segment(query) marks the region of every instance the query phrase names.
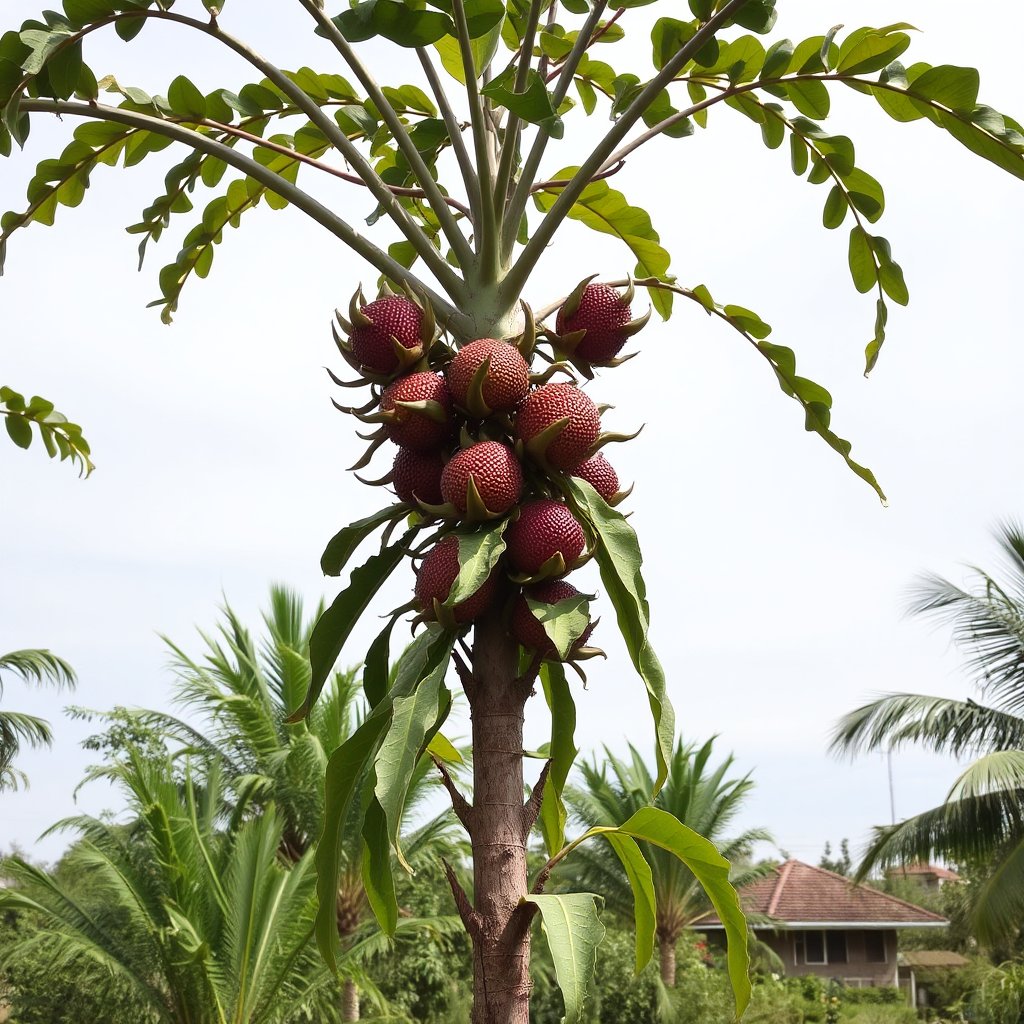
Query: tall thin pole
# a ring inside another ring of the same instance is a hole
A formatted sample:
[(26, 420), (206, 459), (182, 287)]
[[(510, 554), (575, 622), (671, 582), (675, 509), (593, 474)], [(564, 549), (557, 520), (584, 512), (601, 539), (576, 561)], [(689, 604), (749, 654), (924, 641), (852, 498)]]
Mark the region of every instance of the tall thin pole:
[(896, 824), (894, 788), (892, 761), (892, 749), (890, 745), (886, 753), (887, 768), (890, 804), (891, 822), (892, 826)]

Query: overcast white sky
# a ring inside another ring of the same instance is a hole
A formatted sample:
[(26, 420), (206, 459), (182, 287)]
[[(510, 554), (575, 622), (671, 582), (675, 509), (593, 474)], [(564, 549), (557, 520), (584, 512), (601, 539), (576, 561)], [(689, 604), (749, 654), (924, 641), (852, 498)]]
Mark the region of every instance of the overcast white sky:
[[(899, 688), (963, 697), (969, 686), (946, 636), (902, 617), (906, 586), (924, 568), (962, 577), (961, 562), (993, 563), (990, 529), (996, 518), (1023, 514), (1021, 384), (1024, 366), (1017, 306), (1022, 255), (1022, 183), (975, 158), (929, 124), (897, 125), (866, 97), (836, 94), (831, 127), (855, 138), (859, 164), (883, 181), (889, 209), (877, 229), (890, 239), (912, 290), (911, 306), (893, 311), (886, 350), (870, 381), (860, 371), (873, 317), (873, 299), (855, 294), (845, 266), (846, 234), (820, 227), (825, 190), (793, 178), (786, 151), (768, 152), (753, 125), (727, 109), (715, 110), (709, 133), (651, 144), (613, 183), (651, 212), (682, 284), (707, 283), (717, 299), (754, 308), (776, 328), (771, 340), (796, 348), (800, 371), (833, 390), (835, 428), (876, 472), (891, 500), (887, 509), (815, 435), (804, 434), (800, 409), (781, 394), (767, 365), (732, 332), (681, 300), (669, 324), (655, 322), (638, 338), (642, 356), (591, 385), (594, 397), (617, 405), (605, 420), (614, 430), (648, 424), (639, 440), (610, 453), (625, 481), (636, 480), (633, 520), (647, 556), (654, 633), (684, 736), (701, 740), (714, 732), (758, 783), (740, 825), (767, 825), (793, 855), (816, 861), (825, 841), (849, 836), (855, 847), (890, 814), (884, 762), (876, 756), (849, 765), (826, 755), (827, 737), (836, 719), (872, 693)], [(1, 288), (0, 383), (44, 395), (86, 429), (99, 468), (89, 481), (31, 451), (0, 445), (0, 650), (47, 646), (72, 662), (80, 675), (78, 704), (166, 706), (171, 684), (159, 631), (198, 652), (194, 626), (212, 627), (223, 595), (253, 623), (271, 581), (286, 581), (313, 601), (339, 588), (317, 570), (322, 546), (341, 525), (378, 507), (382, 499), (344, 473), (360, 449), (348, 421), (333, 411), (324, 363), (337, 362), (328, 327), (331, 310), (376, 273), (296, 212), (252, 214), (218, 251), (211, 278), (189, 288), (172, 329), (144, 304), (157, 296), (156, 275), (194, 220), (175, 225), (137, 276), (134, 241), (122, 231), (158, 193), (167, 159), (126, 172), (100, 169), (83, 207), (13, 237)], [(995, 0), (972, 18), (953, 0), (782, 0), (775, 38), (906, 19), (922, 30), (906, 58), (980, 67), (983, 102), (1022, 117), (1024, 101), (1018, 70), (1024, 8)], [(90, 757), (78, 747), (88, 728), (61, 718), (68, 697), (11, 687), (3, 703), (49, 716), (58, 735), (54, 750), (21, 758), (33, 788), (0, 796), (0, 847), (15, 841), (48, 858), (60, 853), (61, 838), (31, 845), (44, 827), (75, 810), (72, 791)], [(181, 71), (207, 89), (247, 82), (245, 67), (177, 30), (150, 27), (134, 44), (94, 36), (87, 55), (95, 70), (159, 93)], [(578, 694), (581, 748), (652, 746), (647, 702), (604, 608), (599, 641), (611, 654)], [(256, 43), (276, 64), (340, 71), (332, 51), (312, 36), (299, 5), (230, 4), (222, 24)], [(625, 250), (572, 224), (562, 233), (525, 296), (540, 307), (590, 273), (619, 277), (633, 264)], [(906, 752), (894, 758), (896, 812), (901, 818), (937, 803), (957, 771), (953, 763)], [(33, 164), (60, 151), (73, 126), (36, 120), (28, 152), (0, 164), (0, 207), (19, 208)], [(407, 52), (371, 48), (374, 69), (391, 84), (418, 80)], [(365, 192), (343, 185), (323, 193), (356, 223), (373, 208)], [(549, 151), (548, 171), (576, 162), (598, 119)], [(645, 24), (664, 4), (625, 17), (646, 67)], [(4, 29), (38, 12), (36, 0), (6, 0)], [(378, 627), (372, 618), (356, 634), (344, 658), (356, 663)], [(532, 702), (528, 742), (541, 743), (547, 729), (543, 704)], [(76, 805), (91, 811), (113, 806), (110, 792), (95, 786)], [(411, 573), (381, 597), (380, 612), (405, 600)]]

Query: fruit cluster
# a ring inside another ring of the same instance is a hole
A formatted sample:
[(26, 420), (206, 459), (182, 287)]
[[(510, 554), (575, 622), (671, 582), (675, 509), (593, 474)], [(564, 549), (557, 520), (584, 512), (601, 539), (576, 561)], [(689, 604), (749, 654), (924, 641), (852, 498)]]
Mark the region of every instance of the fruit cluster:
[[(399, 296), (388, 289), (368, 304), (358, 291), (334, 336), (345, 359), (360, 375), (355, 382), (334, 381), (343, 386), (371, 385), (372, 397), (362, 408), (337, 407), (380, 429), (365, 438), (371, 447), (353, 469), (362, 469), (386, 439), (399, 446), (390, 473), (373, 484), (389, 484), (414, 515), (438, 524), (417, 571), (414, 604), (421, 620), (436, 620), (452, 630), (474, 621), (501, 601), (506, 605), (509, 632), (538, 659), (580, 660), (599, 652), (586, 645), (593, 629), (586, 597), (563, 578), (591, 556), (587, 533), (564, 499), (566, 475), (586, 480), (611, 505), (624, 499), (615, 470), (600, 451), (605, 444), (635, 436), (601, 432), (601, 410), (578, 385), (575, 371), (591, 379), (594, 366), (618, 365), (622, 346), (650, 317), (631, 320), (632, 285), (623, 293), (587, 278), (558, 308), (555, 329), (538, 332), (526, 304), (524, 333), (511, 341), (483, 337), (459, 345), (443, 340), (429, 304), (410, 292)], [(498, 524), (504, 531), (505, 553), (473, 593), (450, 600), (460, 569), (460, 543)], [(559, 650), (545, 625), (570, 607), (578, 617), (572, 639)], [(549, 364), (542, 374), (530, 371), (535, 355)], [(540, 339), (550, 348), (550, 355), (537, 347)], [(557, 373), (571, 379), (552, 381)]]

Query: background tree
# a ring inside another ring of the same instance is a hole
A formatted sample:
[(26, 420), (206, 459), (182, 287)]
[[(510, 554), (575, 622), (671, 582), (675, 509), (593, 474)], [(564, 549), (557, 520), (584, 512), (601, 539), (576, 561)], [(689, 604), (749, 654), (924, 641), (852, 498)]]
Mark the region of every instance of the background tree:
[(832, 745), (837, 752), (852, 754), (913, 744), (938, 753), (975, 758), (954, 782), (944, 803), (895, 825), (877, 828), (857, 872), (859, 877), (889, 865), (927, 862), (935, 856), (970, 865), (980, 878), (968, 891), (972, 902), (971, 921), (977, 936), (987, 943), (1004, 942), (1018, 932), (1024, 911), (1024, 718), (1019, 714), (1024, 706), (1024, 529), (1013, 521), (999, 525), (995, 536), (1004, 558), (999, 575), (974, 567), (972, 585), (966, 590), (937, 575), (924, 575), (916, 588), (910, 612), (932, 618), (951, 629), (953, 642), (968, 653), (967, 666), (986, 703), (903, 693), (890, 694), (850, 712), (838, 723)]
[[(17, 788), (18, 784), (28, 782), (25, 774), (13, 767), (13, 763), (24, 743), (32, 747), (49, 746), (52, 742), (52, 733), (49, 724), (41, 718), (25, 713), (0, 710), (0, 791), (6, 788)], [(19, 650), (0, 656), (0, 699), (4, 693), (5, 676), (15, 676), (30, 684), (52, 685), (60, 689), (73, 689), (76, 681), (74, 671), (68, 663), (46, 650)]]
[[(869, 230), (885, 210), (881, 185), (857, 164), (852, 140), (821, 128), (839, 84), (871, 97), (899, 122), (927, 118), (978, 155), (1024, 178), (1020, 124), (978, 103), (978, 75), (971, 69), (898, 62), (911, 40), (901, 24), (763, 45), (756, 37), (775, 25), (775, 0), (692, 0), (684, 21), (675, 6), (652, 29), (653, 69), (626, 70), (590, 56), (593, 47), (618, 43), (636, 0), (609, 11), (607, 0), (434, 0), (427, 8), (406, 0), (366, 0), (333, 16), (316, 0), (296, 0), (295, 9), (336, 51), (357, 83), (304, 68), (286, 73), (227, 31), (221, 4), (206, 0), (198, 18), (146, 0), (65, 0), (63, 13), (49, 13), (0, 39), (1, 152), (26, 139), (33, 116), (85, 118), (67, 151), (38, 168), (25, 210), (2, 219), (3, 236), (79, 201), (99, 164), (136, 163), (176, 142), (190, 148), (138, 225), (142, 253), (191, 202), (186, 193), (198, 180), (220, 189), (229, 168), (242, 175), (228, 182), (160, 277), (162, 316), (170, 320), (186, 281), (209, 274), (215, 246), (255, 203), (299, 208), (409, 295), (371, 310), (358, 292), (337, 340), (372, 397), (351, 412), (384, 425), (365, 460), (393, 428), (410, 419), (428, 432), (449, 422), (446, 385), (433, 375), (475, 341), (517, 339), (521, 358), (570, 363), (581, 376), (614, 362), (621, 341), (644, 325), (631, 317), (632, 282), (587, 286), (533, 314), (524, 302), (538, 260), (567, 217), (624, 240), (637, 260), (637, 279), (664, 318), (680, 295), (736, 330), (768, 364), (785, 394), (800, 403), (806, 423), (881, 495), (877, 482), (831, 427), (831, 395), (797, 372), (792, 350), (767, 341), (769, 326), (744, 307), (716, 303), (706, 286), (680, 287), (649, 217), (606, 182), (647, 142), (664, 134), (683, 137), (707, 126), (712, 109), (731, 109), (754, 121), (770, 149), (790, 140), (793, 169), (813, 183), (830, 182), (823, 223), (837, 229), (850, 217), (849, 266), (856, 289), (877, 294), (875, 327), (865, 364), (874, 367), (884, 341), (888, 302), (906, 303), (908, 292), (888, 241)], [(328, 762), (325, 832), (318, 853), (321, 949), (333, 961), (337, 945), (336, 902), (342, 839), (356, 795), (353, 782), (371, 764), (375, 784), (361, 825), (375, 912), (388, 932), (398, 922), (390, 855), (402, 860), (398, 823), (413, 767), (452, 706), (444, 676), (454, 660), (474, 714), (474, 793), (471, 805), (449, 780), (453, 803), (474, 844), (474, 902), (455, 884), (453, 893), (475, 946), (475, 1023), (528, 1020), (530, 924), (538, 909), (545, 919), (570, 1020), (577, 1020), (602, 929), (593, 893), (547, 895), (527, 879), (527, 837), (539, 814), (552, 867), (588, 840), (611, 842), (636, 879), (639, 969), (653, 950), (653, 888), (636, 841), (652, 842), (679, 855), (703, 882), (729, 933), (738, 1008), (748, 999), (743, 922), (723, 859), (656, 807), (565, 846), (561, 791), (576, 749), (565, 732), (573, 697), (550, 670), (544, 680), (553, 707), (553, 757), (523, 806), (522, 713), (547, 650), (564, 660), (589, 637), (589, 604), (569, 583), (517, 595), (517, 587), (544, 582), (537, 573), (504, 573), (504, 531), (522, 490), (497, 511), (479, 493), (482, 451), (457, 463), (465, 478), (462, 510), (404, 501), (342, 531), (325, 552), (324, 571), (340, 575), (357, 543), (388, 523), (387, 541), (324, 614), (311, 640), (312, 681), (300, 713), (310, 712), (356, 620), (411, 549), (458, 562), (434, 594), (420, 595), (423, 613), (439, 619), (399, 662), (394, 684), (388, 688), (390, 625), (372, 647), (364, 682), (372, 713)], [(675, 733), (664, 673), (648, 641), (649, 612), (637, 538), (626, 521), (589, 482), (562, 473), (619, 435), (600, 432), (598, 407), (579, 391), (532, 391), (534, 419), (522, 408), (504, 415), (486, 400), (490, 356), (471, 375), (457, 415), (465, 441), (502, 447), (507, 485), (526, 467), (529, 498), (564, 502), (598, 564), (629, 653), (648, 694), (658, 742), (655, 790), (666, 778)], [(163, 97), (97, 77), (83, 59), (82, 43), (95, 31), (111, 27), (128, 40), (153, 23), (171, 23), (223, 45), (254, 68), (258, 80), (237, 91), (203, 92), (181, 75)], [(311, 173), (364, 186), (402, 237), (385, 252), (305, 188)], [(539, 173), (551, 141), (564, 137), (573, 88), (586, 114), (605, 107), (613, 118), (604, 135), (548, 178)], [(431, 96), (416, 87), (379, 87), (355, 45), (376, 36), (415, 51)], [(468, 613), (455, 611), (496, 573), (494, 587), (519, 601), (521, 634), (512, 638), (497, 608), (481, 614), (466, 642)], [(378, 358), (356, 352), (356, 334), (383, 327)], [(441, 154), (450, 148), (458, 174), (455, 187), (440, 184)], [(584, 432), (551, 401), (556, 393), (587, 416)], [(405, 383), (384, 409), (379, 389), (397, 372)], [(292, 134), (266, 135), (269, 124), (295, 116), (299, 123)], [(433, 56), (461, 85), (452, 102)], [(386, 320), (397, 307), (416, 323), (412, 332)], [(533, 659), (520, 666), (520, 642), (532, 631)], [(611, 349), (595, 348), (612, 315)], [(559, 575), (559, 564), (544, 560), (543, 576)], [(409, 529), (390, 542), (400, 519)]]
[[(300, 595), (287, 587), (272, 586), (263, 619), (263, 637), (254, 635), (227, 604), (215, 633), (201, 632), (205, 652), (197, 657), (169, 639), (177, 682), (173, 698), (186, 717), (148, 710), (120, 711), (104, 717), (115, 730), (115, 740), (128, 738), (132, 749), (148, 736), (200, 752), (209, 762), (219, 764), (227, 797), (239, 812), (258, 813), (271, 806), (281, 822), (280, 854), (287, 862), (299, 862), (310, 852), (323, 826), (323, 779), (329, 756), (353, 734), (366, 715), (355, 670), (334, 671), (312, 713), (303, 721), (287, 722), (289, 711), (301, 703), (309, 684), (309, 639), (322, 607), (307, 618)], [(450, 812), (423, 817), (424, 805), (437, 781), (429, 757), (424, 757), (413, 771), (403, 817), (404, 848), (411, 863), (418, 864), (457, 852), (459, 844)], [(362, 876), (363, 851), (357, 826), (347, 829), (337, 900), (337, 929), (345, 950), (367, 939), (367, 925), (375, 921)], [(358, 979), (349, 977), (344, 981), (342, 1020), (359, 1020)], [(434, 749), (447, 757), (460, 758), (457, 751), (439, 737)], [(406, 934), (415, 927), (413, 918), (402, 923)], [(437, 915), (424, 926), (436, 931)], [(109, 767), (100, 766), (98, 774), (109, 774)], [(353, 817), (361, 811), (357, 802), (352, 809)], [(418, 817), (416, 828), (408, 824)]]
[(832, 850), (830, 842), (826, 841), (819, 863), (819, 867), (837, 874), (850, 875), (853, 868), (852, 858), (849, 849), (849, 841), (846, 837), (841, 840), (838, 856), (833, 857)]
[[(731, 864), (747, 861), (756, 842), (773, 842), (772, 834), (763, 828), (750, 828), (730, 837), (731, 826), (754, 785), (749, 773), (739, 778), (729, 778), (735, 761), (731, 753), (718, 764), (712, 763), (714, 737), (701, 746), (676, 742), (664, 787), (657, 791), (654, 773), (631, 744), (629, 760), (622, 760), (605, 747), (603, 759), (580, 764), (581, 785), (568, 787), (565, 800), (576, 822), (586, 828), (623, 822), (646, 806), (658, 807), (695, 832), (711, 840)], [(679, 859), (662, 849), (642, 843), (641, 850), (651, 867), (657, 907), (656, 933), (659, 947), (661, 979), (668, 988), (676, 985), (676, 946), (686, 927), (711, 907), (699, 880)], [(604, 846), (582, 847), (566, 870), (581, 885), (603, 893), (608, 910), (631, 920), (634, 909), (631, 884), (612, 848)], [(736, 868), (732, 874), (733, 885), (741, 886), (765, 873), (761, 867)]]

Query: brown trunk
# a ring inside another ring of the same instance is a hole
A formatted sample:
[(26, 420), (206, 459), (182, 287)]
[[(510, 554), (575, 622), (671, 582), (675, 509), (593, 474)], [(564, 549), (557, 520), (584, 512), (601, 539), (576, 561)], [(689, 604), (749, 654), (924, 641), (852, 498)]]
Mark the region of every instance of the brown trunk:
[(667, 988), (674, 988), (676, 984), (676, 938), (670, 938), (663, 935), (659, 935), (660, 972), (662, 981)]
[(342, 1020), (346, 1022), (360, 1020), (360, 1006), (359, 991), (354, 981), (346, 980), (343, 987), (342, 1002)]
[(470, 827), (474, 867), (474, 988), (473, 1024), (529, 1024), (530, 976), (529, 972), (531, 908), (520, 905), (527, 892), (526, 841), (531, 825), (524, 807), (523, 744), (524, 707), (531, 688), (517, 679), (518, 646), (509, 638), (498, 614), (479, 622), (475, 630), (471, 703), (473, 750), (474, 796)]

